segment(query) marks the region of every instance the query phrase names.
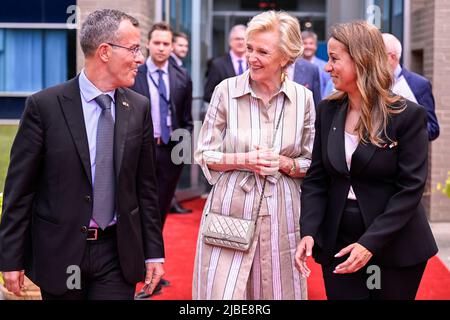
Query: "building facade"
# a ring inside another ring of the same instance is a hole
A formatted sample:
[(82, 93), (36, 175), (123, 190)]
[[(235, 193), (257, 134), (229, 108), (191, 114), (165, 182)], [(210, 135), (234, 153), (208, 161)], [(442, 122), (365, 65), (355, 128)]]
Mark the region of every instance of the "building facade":
[[(441, 136), (430, 144), (429, 163), (430, 175), (423, 202), (428, 210), (430, 221), (450, 221), (450, 199), (437, 188), (445, 182), (450, 170), (450, 93), (447, 88), (450, 78), (450, 22), (447, 17), (450, 13), (450, 0), (235, 0), (136, 0), (132, 2), (119, 0), (43, 0), (39, 2), (31, 0), (3, 0), (0, 15), (0, 118), (19, 118), (23, 107), (24, 99), (31, 93), (77, 75), (83, 64), (83, 56), (77, 40), (76, 27), (93, 10), (103, 8), (115, 8), (133, 15), (140, 21), (142, 33), (142, 46), (145, 47), (148, 31), (154, 22), (165, 20), (171, 24), (175, 30), (185, 32), (190, 38), (190, 51), (185, 64), (193, 80), (193, 118), (199, 120), (202, 107), (204, 77), (208, 59), (225, 53), (228, 49), (228, 33), (233, 24), (246, 24), (256, 13), (269, 9), (285, 10), (299, 19), (302, 30), (314, 30), (319, 36), (319, 57), (327, 59), (326, 44), (331, 26), (336, 23), (359, 19), (366, 20), (379, 27), (382, 31), (395, 34), (403, 43), (403, 64), (410, 69), (427, 77), (432, 81), (438, 119), (441, 127)], [(203, 187), (198, 166), (186, 166), (178, 194), (183, 198), (200, 194)], [(23, 10), (23, 5), (32, 6), (33, 10)], [(195, 133), (192, 142), (194, 147), (196, 139)], [(195, 132), (200, 130), (198, 121)]]

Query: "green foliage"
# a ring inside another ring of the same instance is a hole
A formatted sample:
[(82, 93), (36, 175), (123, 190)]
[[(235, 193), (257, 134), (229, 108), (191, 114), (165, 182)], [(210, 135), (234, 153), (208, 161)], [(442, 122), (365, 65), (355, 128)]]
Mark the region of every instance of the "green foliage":
[(8, 166), (9, 164), (9, 159), (11, 147), (14, 139), (17, 132), (18, 126), (16, 125), (0, 125), (0, 192), (4, 191), (4, 184)]
[[(17, 131), (18, 127), (17, 125), (0, 125), (0, 219), (1, 221), (1, 216), (3, 200), (3, 194), (2, 192), (4, 188), (4, 184), (6, 176), (7, 169), (9, 164), (9, 157), (12, 144)], [(0, 272), (0, 284), (3, 284), (3, 280)]]
[(448, 171), (448, 176), (444, 184), (440, 183), (437, 184), (437, 189), (450, 198), (450, 171)]

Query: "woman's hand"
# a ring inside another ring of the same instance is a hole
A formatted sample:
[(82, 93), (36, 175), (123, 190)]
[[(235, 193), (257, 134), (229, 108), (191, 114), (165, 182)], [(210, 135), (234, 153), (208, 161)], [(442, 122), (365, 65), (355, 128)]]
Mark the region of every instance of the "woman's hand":
[(312, 255), (312, 250), (314, 245), (314, 241), (312, 237), (310, 236), (306, 236), (301, 239), (301, 240), (296, 250), (295, 257), (295, 265), (297, 269), (303, 277), (309, 277), (309, 276), (311, 272), (306, 263), (307, 262), (307, 258)]
[(357, 271), (366, 265), (373, 255), (372, 253), (359, 243), (354, 243), (339, 251), (334, 257), (341, 257), (349, 253), (351, 253), (347, 260), (337, 266), (333, 272), (339, 274), (353, 273)]
[(269, 148), (257, 146), (254, 146), (256, 150), (246, 153), (246, 168), (262, 176), (273, 175), (278, 172), (280, 163), (279, 155), (273, 151), (273, 148)]

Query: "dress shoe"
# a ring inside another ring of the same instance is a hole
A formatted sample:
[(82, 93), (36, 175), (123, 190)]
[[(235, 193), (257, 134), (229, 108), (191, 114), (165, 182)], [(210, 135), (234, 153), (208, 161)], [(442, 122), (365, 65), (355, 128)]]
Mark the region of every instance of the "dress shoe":
[(182, 207), (178, 202), (176, 202), (171, 206), (170, 211), (170, 213), (177, 213), (182, 214), (191, 213), (192, 211), (193, 210)]
[(138, 293), (135, 297), (135, 299), (139, 300), (144, 299), (150, 298), (153, 296), (158, 294), (162, 292), (162, 285), (160, 281), (152, 293), (153, 294), (149, 294), (144, 291), (143, 290)]

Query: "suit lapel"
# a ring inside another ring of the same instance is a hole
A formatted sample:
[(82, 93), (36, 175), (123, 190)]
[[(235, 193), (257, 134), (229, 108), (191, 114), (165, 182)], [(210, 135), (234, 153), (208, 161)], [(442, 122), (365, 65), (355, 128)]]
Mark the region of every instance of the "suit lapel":
[(114, 159), (116, 178), (118, 179), (120, 171), (123, 155), (130, 113), (132, 107), (126, 98), (124, 90), (121, 88), (117, 88), (115, 95), (115, 122), (114, 145)]
[(138, 92), (143, 93), (150, 101), (150, 93), (148, 80), (147, 76), (148, 70), (146, 64), (142, 64), (138, 69), (138, 73), (137, 75), (136, 84), (134, 85), (141, 86), (143, 87), (137, 89), (140, 91)]
[(232, 77), (236, 76), (236, 74), (231, 57), (232, 56), (228, 53), (225, 65), (226, 70), (228, 74)]
[(169, 107), (170, 105), (172, 124), (172, 129), (174, 129), (178, 128), (178, 124), (177, 119), (178, 119), (175, 106), (175, 102), (173, 98), (175, 96), (177, 85), (177, 76), (175, 68), (171, 63), (169, 63), (168, 70), (169, 76), (170, 96), (168, 98), (170, 102)]
[(361, 172), (362, 170), (368, 163), (374, 154), (375, 150), (376, 152), (377, 147), (371, 143), (364, 143), (360, 142), (352, 156), (351, 169), (351, 173), (353, 174), (357, 174)]
[(330, 129), (328, 136), (327, 151), (329, 160), (333, 167), (339, 172), (347, 176), (349, 173), (346, 162), (345, 155), (345, 141), (344, 139), (345, 123), (348, 106), (348, 102), (346, 100), (337, 110), (334, 116)]
[(75, 145), (84, 169), (86, 175), (92, 186), (92, 177), (90, 159), (90, 155), (86, 130), (81, 99), (78, 76), (77, 77), (69, 81), (65, 91), (59, 97), (59, 102)]

